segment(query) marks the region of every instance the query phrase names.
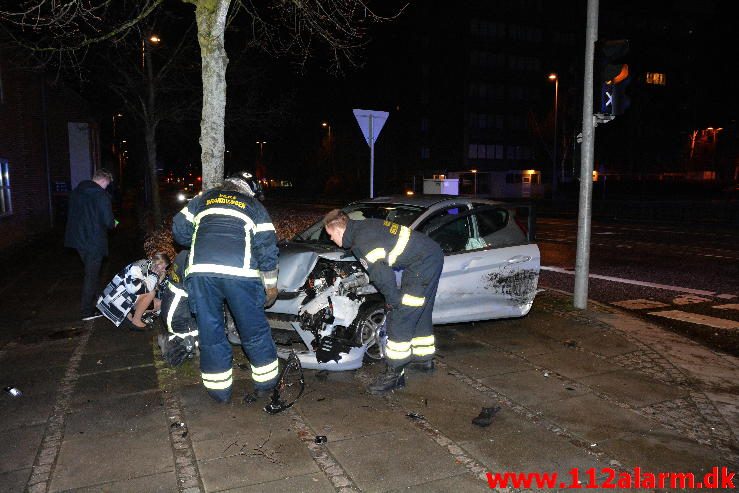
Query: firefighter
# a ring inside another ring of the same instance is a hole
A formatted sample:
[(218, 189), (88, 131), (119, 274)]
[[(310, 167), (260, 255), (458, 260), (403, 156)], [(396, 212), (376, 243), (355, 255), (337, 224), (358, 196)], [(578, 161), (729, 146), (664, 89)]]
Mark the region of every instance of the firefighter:
[(161, 305), (160, 317), (167, 329), (167, 334), (159, 334), (158, 341), (164, 359), (172, 366), (178, 366), (187, 358), (192, 356), (198, 344), (198, 334), (197, 323), (190, 311), (187, 292), (184, 284), (185, 278), (185, 272), (189, 250), (183, 250), (175, 257), (160, 291)]
[(241, 338), (243, 348), (250, 361), (255, 390), (245, 398), (246, 403), (267, 396), (276, 383), (278, 374), (278, 363), (276, 349), (263, 308), (274, 303), (277, 295), (277, 262), (278, 252), (274, 227), (266, 210), (256, 198), (249, 185), (251, 174), (241, 171), (226, 179), (221, 187), (209, 190), (194, 198), (173, 219), (173, 235), (177, 242), (191, 248), (185, 273), (189, 304), (196, 318), (199, 331), (200, 365), (203, 383), (210, 396), (218, 402), (229, 402), (232, 394), (232, 351), (225, 334), (224, 317), (224, 302), (228, 303)]
[[(384, 297), (386, 302), (388, 339), (385, 350), (387, 369), (368, 388), (369, 393), (378, 394), (405, 387), (405, 367), (428, 372), (434, 371), (435, 342), (433, 333), (432, 314), (437, 289), (444, 262), (443, 252), (438, 244), (424, 234), (392, 222), (376, 219), (352, 220), (343, 212), (337, 209), (330, 212), (324, 217), (324, 226), (332, 241), (342, 248), (350, 249), (368, 273), (371, 281)], [(398, 289), (394, 270), (402, 270), (401, 285)]]

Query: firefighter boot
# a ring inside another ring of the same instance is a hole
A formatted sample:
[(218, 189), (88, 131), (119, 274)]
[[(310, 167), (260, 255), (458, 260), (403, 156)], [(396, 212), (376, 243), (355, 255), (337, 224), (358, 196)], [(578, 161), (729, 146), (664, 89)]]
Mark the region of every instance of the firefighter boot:
[(368, 385), (367, 390), (370, 394), (376, 395), (380, 395), (390, 391), (404, 388), (405, 384), (404, 367), (392, 367), (388, 365), (385, 371), (379, 375), (372, 383)]
[(435, 365), (434, 360), (426, 360), (424, 361), (413, 361), (409, 364), (408, 368), (411, 370), (417, 371), (425, 373), (433, 373), (435, 370)]

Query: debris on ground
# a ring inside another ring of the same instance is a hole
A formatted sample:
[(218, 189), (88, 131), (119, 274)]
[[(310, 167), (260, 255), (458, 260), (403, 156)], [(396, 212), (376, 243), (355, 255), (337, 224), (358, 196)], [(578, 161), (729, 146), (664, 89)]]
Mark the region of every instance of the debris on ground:
[(569, 340), (564, 341), (564, 345), (569, 348), (573, 348), (573, 349), (578, 347), (578, 345), (577, 341), (571, 339), (567, 339)]
[(421, 420), (425, 419), (425, 416), (419, 413), (415, 412), (408, 412), (405, 416), (413, 420)]
[(4, 388), (4, 391), (13, 397), (20, 397), (24, 394), (18, 389), (14, 387), (10, 386)]
[(316, 379), (321, 380), (325, 380), (328, 378), (328, 374), (329, 374), (328, 370), (321, 370), (317, 372), (316, 371), (315, 377)]
[(322, 444), (327, 443), (327, 436), (323, 435), (316, 435), (314, 442), (317, 444)]
[(502, 409), (499, 405), (494, 407), (483, 407), (480, 412), (478, 416), (472, 419), (472, 423), (478, 426), (482, 427), (486, 427), (490, 425), (494, 416)]

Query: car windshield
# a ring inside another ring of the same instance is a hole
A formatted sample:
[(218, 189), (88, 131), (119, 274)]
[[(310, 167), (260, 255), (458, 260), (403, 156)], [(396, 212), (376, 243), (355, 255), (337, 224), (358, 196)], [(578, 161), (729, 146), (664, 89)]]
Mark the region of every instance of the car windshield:
[[(423, 213), (425, 209), (417, 206), (382, 203), (362, 203), (349, 205), (342, 210), (353, 220), (362, 220), (371, 218), (385, 220), (407, 226), (411, 224)], [(323, 226), (322, 221), (319, 221), (295, 237), (293, 241), (332, 243)]]

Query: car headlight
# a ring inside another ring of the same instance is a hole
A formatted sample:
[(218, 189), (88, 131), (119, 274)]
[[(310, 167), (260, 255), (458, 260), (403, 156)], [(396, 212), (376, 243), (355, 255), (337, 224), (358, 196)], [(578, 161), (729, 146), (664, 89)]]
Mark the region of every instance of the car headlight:
[(182, 202), (186, 201), (186, 197), (185, 194), (181, 193), (180, 192), (177, 196), (177, 200), (180, 202)]

